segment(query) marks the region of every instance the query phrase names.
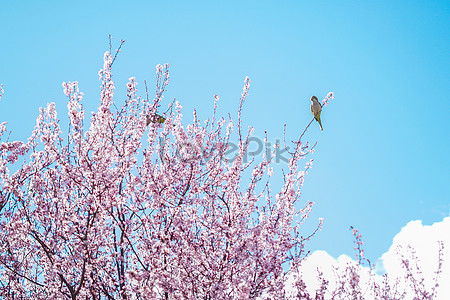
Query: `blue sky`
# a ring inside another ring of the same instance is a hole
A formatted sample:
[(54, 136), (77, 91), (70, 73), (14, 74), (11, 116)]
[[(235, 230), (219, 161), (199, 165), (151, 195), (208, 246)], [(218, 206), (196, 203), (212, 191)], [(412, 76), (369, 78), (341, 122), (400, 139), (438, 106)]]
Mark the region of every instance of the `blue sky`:
[(287, 123), (287, 140), (297, 138), (311, 118), (309, 97), (316, 95), (321, 99), (332, 90), (336, 97), (323, 112), (324, 133), (316, 125), (308, 130), (306, 140), (318, 142), (314, 156), (315, 163), (305, 182), (302, 199), (317, 202), (306, 228), (313, 228), (319, 216), (325, 219), (324, 228), (309, 245), (310, 250), (322, 249), (334, 256), (353, 253), (352, 236), (347, 230), (351, 225), (359, 229), (365, 242), (368, 258), (376, 259), (391, 246), (393, 237), (410, 221), (419, 219), (428, 224), (439, 221), (450, 214), (450, 117), (450, 73), (450, 3), (445, 1), (255, 1), (78, 1), (0, 1), (0, 83), (4, 83), (5, 95), (0, 105), (0, 121), (7, 121), (13, 139), (26, 139), (32, 131), (39, 107), (55, 101), (60, 118), (66, 118), (66, 100), (60, 84), (64, 81), (78, 81), (88, 112), (96, 109), (99, 97), (98, 71), (101, 67), (103, 54), (108, 48), (108, 34), (113, 35), (116, 46), (121, 38), (126, 40), (122, 53), (115, 63), (114, 77), (118, 99), (125, 94), (127, 78), (136, 77), (142, 92), (144, 79), (153, 87), (155, 64), (168, 62), (171, 66), (171, 81), (166, 95), (167, 103), (175, 97), (184, 106), (185, 123), (190, 119), (192, 110), (196, 107), (200, 118), (205, 119), (210, 116), (214, 94), (219, 94), (220, 115), (236, 112), (245, 76), (249, 76), (253, 82), (243, 112), (244, 124), (255, 126), (255, 136), (262, 137), (267, 130), (271, 141), (282, 138), (283, 125)]

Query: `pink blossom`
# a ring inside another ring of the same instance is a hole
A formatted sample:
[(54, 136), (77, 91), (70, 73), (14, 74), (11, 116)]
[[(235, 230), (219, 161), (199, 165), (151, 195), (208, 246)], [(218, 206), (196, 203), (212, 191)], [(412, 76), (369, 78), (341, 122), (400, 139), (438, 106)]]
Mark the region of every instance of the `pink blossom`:
[(4, 94), (4, 88), (3, 84), (0, 84), (0, 102)]
[(334, 99), (334, 94), (335, 93), (331, 92), (329, 93), (328, 93), (326, 97), (324, 97), (326, 98), (322, 100), (322, 106), (326, 107), (329, 103), (330, 100)]

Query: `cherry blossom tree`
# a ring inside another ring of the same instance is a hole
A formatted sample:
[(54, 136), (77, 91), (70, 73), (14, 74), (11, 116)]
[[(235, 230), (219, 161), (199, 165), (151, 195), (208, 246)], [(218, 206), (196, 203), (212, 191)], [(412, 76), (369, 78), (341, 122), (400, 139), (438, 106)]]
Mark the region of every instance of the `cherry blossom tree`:
[[(10, 141), (5, 121), (0, 124), (0, 296), (5, 299), (405, 299), (434, 299), (443, 262), (443, 243), (439, 245), (438, 266), (431, 290), (425, 286), (413, 248), (399, 249), (399, 258), (405, 271), (403, 281), (375, 275), (373, 265), (364, 256), (362, 237), (356, 229), (351, 228), (355, 239), (356, 260), (341, 269), (335, 269), (334, 284), (318, 267), (316, 289), (313, 293), (301, 274), (306, 255), (305, 244), (322, 226), (321, 219), (313, 232), (305, 233), (302, 226), (314, 203), (301, 201), (300, 191), (312, 160), (303, 160), (315, 147), (301, 140), (314, 119), (309, 122), (294, 144), (286, 170), (282, 172), (283, 184), (279, 190), (272, 190), (273, 164), (277, 148), (270, 148), (266, 136), (264, 141), (267, 147), (261, 158), (255, 157), (248, 163), (247, 152), (253, 129), (242, 129), (242, 109), (250, 88), (250, 78), (245, 78), (235, 124), (232, 118), (220, 118), (216, 114), (219, 97), (214, 94), (212, 116), (202, 123), (194, 110), (192, 122), (185, 127), (180, 102), (165, 103), (164, 94), (169, 82), (169, 65), (157, 65), (155, 96), (150, 100), (146, 83), (144, 97), (138, 95), (136, 78), (129, 78), (125, 102), (121, 103), (114, 100), (115, 83), (112, 79), (112, 67), (124, 41), (114, 53), (111, 49), (104, 54), (104, 64), (99, 73), (101, 92), (98, 110), (87, 121), (82, 96), (77, 82), (62, 83), (67, 100), (69, 131), (62, 133), (54, 102), (39, 110), (35, 128), (26, 142)], [(232, 144), (238, 154), (230, 161), (226, 154)], [(322, 102), (323, 109), (335, 96), (330, 92)], [(0, 100), (5, 92), (0, 84)]]
[[(312, 160), (301, 163), (302, 159), (312, 151), (312, 146), (301, 141), (309, 124), (294, 145), (280, 191), (271, 191), (270, 180), (273, 175), (272, 161), (275, 151), (270, 148), (261, 158), (246, 162), (244, 158), (253, 129), (242, 129), (241, 112), (250, 87), (250, 78), (245, 78), (236, 125), (231, 118), (220, 118), (215, 115), (219, 97), (215, 94), (212, 116), (202, 123), (194, 110), (192, 123), (184, 126), (181, 103), (164, 104), (164, 93), (169, 83), (169, 65), (157, 65), (156, 70), (156, 91), (153, 99), (138, 96), (136, 78), (128, 79), (126, 100), (122, 104), (114, 100), (115, 83), (112, 79), (112, 67), (119, 50), (113, 55), (111, 49), (104, 56), (104, 66), (99, 72), (101, 94), (98, 109), (88, 121), (85, 115), (83, 96), (76, 82), (63, 83), (63, 90), (68, 99), (67, 104), (69, 124), (68, 132), (62, 133), (54, 102), (41, 109), (31, 136), (26, 142), (9, 141), (5, 122), (0, 124), (0, 215), (0, 295), (5, 298), (58, 299), (242, 299), (259, 298), (284, 299), (287, 273), (290, 266), (298, 265), (305, 255), (304, 246), (308, 237), (300, 230), (314, 203), (300, 201), (300, 190)], [(237, 156), (232, 160), (223, 159), (232, 139), (233, 129), (237, 132)], [(330, 92), (323, 102), (324, 106), (335, 96)], [(148, 121), (157, 115), (158, 122)]]

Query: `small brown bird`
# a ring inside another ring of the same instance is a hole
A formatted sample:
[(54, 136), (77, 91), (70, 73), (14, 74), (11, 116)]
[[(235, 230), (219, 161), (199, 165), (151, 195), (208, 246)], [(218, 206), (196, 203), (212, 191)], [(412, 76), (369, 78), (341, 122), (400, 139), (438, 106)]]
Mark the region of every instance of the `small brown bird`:
[(156, 114), (148, 115), (147, 114), (146, 122), (147, 127), (150, 123), (157, 123), (161, 124), (165, 122), (165, 120), (167, 119), (160, 115), (155, 113)]
[(316, 96), (312, 96), (311, 99), (311, 107), (310, 105), (311, 111), (316, 121), (320, 123), (319, 124), (321, 131), (323, 131), (323, 127), (322, 126), (320, 117), (322, 109), (321, 105), (319, 102), (317, 97)]

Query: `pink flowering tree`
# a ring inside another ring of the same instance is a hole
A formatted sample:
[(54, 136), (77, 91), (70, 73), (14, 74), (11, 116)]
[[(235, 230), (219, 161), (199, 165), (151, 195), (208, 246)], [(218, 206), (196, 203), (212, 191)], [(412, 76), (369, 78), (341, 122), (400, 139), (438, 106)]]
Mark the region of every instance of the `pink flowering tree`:
[[(375, 276), (373, 265), (365, 258), (361, 234), (354, 228), (356, 260), (341, 269), (334, 269), (334, 278), (328, 278), (317, 268), (316, 289), (312, 291), (302, 276), (306, 241), (321, 228), (322, 219), (313, 233), (304, 233), (301, 226), (311, 210), (313, 203), (300, 201), (300, 190), (312, 160), (301, 162), (315, 147), (301, 140), (314, 119), (307, 125), (294, 144), (280, 190), (274, 192), (270, 187), (276, 149), (266, 149), (261, 158), (247, 162), (247, 151), (253, 129), (244, 132), (241, 124), (242, 108), (250, 87), (250, 78), (245, 79), (236, 121), (215, 116), (219, 97), (215, 95), (211, 118), (202, 123), (194, 112), (192, 123), (184, 126), (180, 103), (164, 104), (164, 93), (169, 81), (169, 65), (156, 66), (156, 93), (151, 100), (145, 84), (146, 97), (138, 96), (136, 78), (129, 78), (125, 103), (114, 102), (115, 85), (111, 76), (112, 66), (121, 47), (113, 55), (111, 50), (105, 53), (103, 69), (99, 73), (101, 84), (101, 96), (97, 112), (87, 122), (77, 82), (63, 83), (63, 90), (68, 99), (68, 132), (62, 133), (53, 102), (39, 112), (35, 128), (27, 142), (10, 141), (5, 122), (0, 124), (0, 296), (5, 299), (406, 299), (435, 299), (443, 261), (443, 244), (439, 244), (438, 265), (431, 287), (425, 285), (413, 248), (399, 249), (399, 258), (405, 272), (403, 279)], [(237, 155), (231, 160), (227, 159), (227, 151), (236, 143)], [(324, 108), (334, 96), (330, 92), (321, 104)], [(5, 92), (0, 84), (0, 100)]]
[[(138, 96), (136, 78), (129, 78), (125, 103), (117, 103), (114, 98), (115, 84), (111, 76), (112, 66), (118, 51), (113, 56), (109, 50), (104, 56), (104, 65), (100, 72), (101, 92), (99, 108), (88, 121), (83, 104), (83, 95), (76, 82), (63, 83), (64, 94), (68, 97), (69, 132), (62, 133), (54, 102), (40, 110), (33, 132), (27, 142), (9, 141), (5, 122), (0, 124), (0, 215), (0, 294), (3, 298), (60, 299), (238, 299), (261, 298), (284, 299), (287, 269), (300, 263), (304, 256), (304, 244), (308, 237), (302, 235), (300, 226), (311, 210), (313, 203), (300, 202), (300, 192), (305, 174), (312, 162), (300, 163), (313, 147), (301, 141), (304, 131), (295, 144), (287, 168), (283, 175), (284, 183), (279, 191), (272, 191), (269, 182), (274, 173), (271, 164), (275, 151), (271, 148), (257, 161), (245, 162), (244, 157), (252, 130), (244, 131), (241, 125), (241, 111), (250, 87), (250, 78), (245, 78), (236, 124), (230, 119), (218, 118), (215, 113), (219, 96), (215, 96), (212, 117), (201, 123), (194, 110), (193, 121), (185, 127), (180, 103), (165, 105), (165, 114), (157, 110), (163, 108), (164, 92), (169, 82), (169, 65), (157, 65), (156, 70), (156, 91), (153, 99)], [(231, 161), (224, 159), (232, 139), (233, 129), (237, 134), (237, 156)], [(150, 121), (157, 113), (164, 116), (161, 122)], [(324, 100), (324, 104), (334, 97), (331, 92)]]

